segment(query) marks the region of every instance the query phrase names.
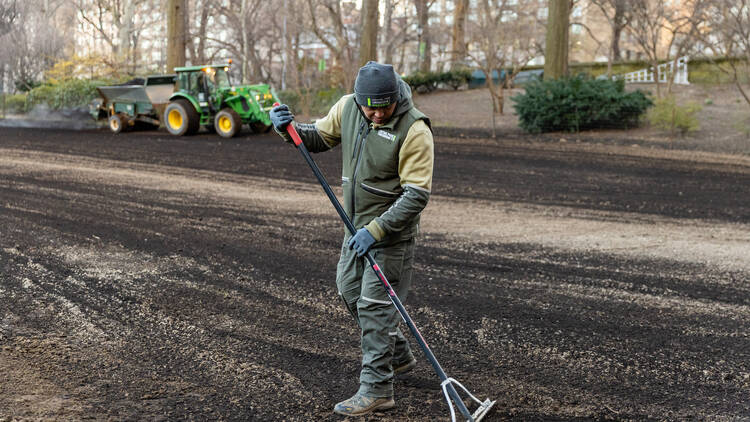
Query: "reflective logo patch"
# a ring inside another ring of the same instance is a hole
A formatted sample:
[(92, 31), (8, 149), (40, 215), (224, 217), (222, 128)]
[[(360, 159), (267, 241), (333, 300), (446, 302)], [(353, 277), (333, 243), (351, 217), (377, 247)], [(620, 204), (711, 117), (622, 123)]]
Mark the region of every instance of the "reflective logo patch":
[(389, 106), (390, 104), (390, 98), (374, 98), (368, 97), (367, 99), (367, 103), (368, 107), (382, 107)]
[(379, 136), (389, 140), (389, 141), (394, 142), (396, 139), (396, 135), (388, 132), (384, 130), (380, 130), (377, 132)]

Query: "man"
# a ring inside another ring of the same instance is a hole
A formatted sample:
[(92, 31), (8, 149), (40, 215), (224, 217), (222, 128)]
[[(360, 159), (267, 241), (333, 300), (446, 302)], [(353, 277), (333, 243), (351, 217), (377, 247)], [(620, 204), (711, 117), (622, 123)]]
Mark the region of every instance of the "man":
[[(306, 147), (312, 152), (326, 151), (340, 144), (343, 158), (343, 207), (357, 229), (355, 236), (345, 235), (337, 268), (336, 282), (339, 294), (361, 329), (362, 365), (359, 390), (353, 397), (337, 404), (333, 411), (350, 417), (394, 407), (393, 392), (393, 375), (406, 372), (416, 367), (416, 361), (404, 336), (398, 327), (399, 315), (378, 278), (363, 256), (370, 251), (401, 300), (405, 301), (411, 283), (415, 242), (421, 212), (428, 202), (431, 187), (433, 162), (433, 141), (429, 119), (413, 106), (410, 87), (395, 73), (391, 65), (369, 62), (359, 70), (353, 93), (343, 97), (332, 107), (327, 116), (313, 124), (294, 124)], [(270, 114), (275, 130), (289, 142), (286, 126), (294, 120), (286, 104), (274, 108)]]

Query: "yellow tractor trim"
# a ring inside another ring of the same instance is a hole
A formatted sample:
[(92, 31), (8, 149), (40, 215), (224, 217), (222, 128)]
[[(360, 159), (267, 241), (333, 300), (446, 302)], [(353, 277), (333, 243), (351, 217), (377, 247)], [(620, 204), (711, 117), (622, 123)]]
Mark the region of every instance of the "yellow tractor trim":
[(224, 132), (229, 132), (232, 128), (232, 123), (233, 123), (231, 119), (225, 116), (221, 116), (219, 119), (219, 128)]
[(171, 128), (176, 129), (180, 128), (182, 126), (183, 120), (182, 114), (177, 110), (171, 110), (168, 115), (168, 122)]

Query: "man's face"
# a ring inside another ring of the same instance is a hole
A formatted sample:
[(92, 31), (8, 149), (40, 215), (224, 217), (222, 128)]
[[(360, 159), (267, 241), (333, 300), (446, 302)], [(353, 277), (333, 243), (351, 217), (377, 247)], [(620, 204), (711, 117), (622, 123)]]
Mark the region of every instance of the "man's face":
[(398, 104), (394, 103), (389, 106), (385, 107), (372, 108), (372, 107), (361, 106), (362, 110), (366, 117), (366, 118), (376, 124), (384, 124), (388, 122), (393, 114)]

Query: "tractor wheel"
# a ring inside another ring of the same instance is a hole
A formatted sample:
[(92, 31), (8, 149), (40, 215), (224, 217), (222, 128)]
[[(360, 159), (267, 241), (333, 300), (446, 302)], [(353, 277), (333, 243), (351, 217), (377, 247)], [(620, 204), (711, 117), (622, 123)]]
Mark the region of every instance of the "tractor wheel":
[(109, 117), (108, 123), (110, 128), (113, 133), (119, 133), (123, 131), (126, 124), (126, 122), (120, 114), (114, 114)]
[(250, 124), (251, 127), (254, 133), (256, 133), (260, 134), (269, 132), (272, 127), (272, 125), (267, 125), (261, 122), (255, 122)]
[(185, 99), (179, 99), (169, 103), (164, 112), (164, 123), (167, 129), (170, 134), (179, 136), (196, 134), (200, 126), (200, 116), (190, 102)]
[(240, 131), (242, 124), (241, 118), (235, 111), (230, 108), (224, 108), (217, 113), (214, 120), (214, 126), (218, 134), (223, 137), (228, 138), (235, 136)]

